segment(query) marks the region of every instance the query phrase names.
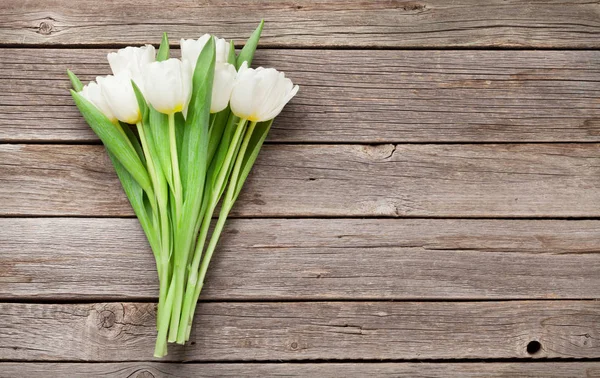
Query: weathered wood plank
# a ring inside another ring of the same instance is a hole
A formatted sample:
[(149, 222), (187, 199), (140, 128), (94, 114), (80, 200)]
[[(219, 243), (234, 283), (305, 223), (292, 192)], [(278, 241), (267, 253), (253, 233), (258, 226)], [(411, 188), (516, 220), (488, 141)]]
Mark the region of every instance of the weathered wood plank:
[[(197, 310), (189, 347), (170, 345), (167, 360), (201, 361), (331, 359), (394, 359), (545, 358), (600, 358), (600, 345), (594, 341), (600, 337), (600, 301), (511, 301), (506, 302), (349, 302), (221, 303), (201, 303)], [(155, 305), (150, 303), (113, 303), (94, 304), (0, 304), (0, 359), (57, 361), (62, 360), (106, 361), (151, 360), (155, 335)], [(527, 351), (527, 344), (534, 340), (541, 342), (541, 349), (532, 356)]]
[(0, 42), (4, 44), (70, 45), (159, 43), (161, 32), (168, 31), (173, 41), (207, 32), (238, 41), (245, 40), (262, 17), (267, 23), (261, 43), (266, 46), (304, 46), (313, 47), (336, 46), (371, 47), (438, 47), (442, 46), (485, 47), (493, 46), (512, 47), (566, 47), (599, 48), (600, 25), (598, 19), (599, 3), (582, 0), (557, 0), (538, 2), (529, 2), (493, 0), (485, 2), (474, 0), (381, 1), (281, 0), (274, 1), (248, 0), (234, 2), (223, 0), (198, 2), (193, 0), (107, 1), (80, 0), (76, 2), (35, 0), (23, 2), (3, 2), (0, 6)]
[[(600, 144), (487, 144), (465, 145), (452, 144), (448, 145), (266, 145), (232, 213), (238, 216), (258, 216), (281, 217), (301, 216), (484, 217), (591, 217), (600, 215), (600, 183)], [(6, 145), (0, 145), (0, 215), (48, 215), (127, 216), (133, 215), (102, 146), (86, 145)]]
[[(435, 299), (600, 298), (600, 251), (597, 241), (600, 230), (600, 221), (392, 219), (231, 219), (211, 266), (201, 298), (210, 300), (335, 299)], [(0, 299), (21, 299), (116, 300), (156, 299), (158, 290), (154, 260), (136, 219), (8, 218), (0, 221)]]
[(454, 377), (477, 378), (484, 376), (490, 378), (529, 378), (600, 377), (600, 362), (580, 362), (499, 363), (391, 363), (387, 362), (377, 363), (245, 363), (191, 363), (187, 364), (146, 362), (100, 363), (33, 363), (0, 363), (0, 375), (9, 377), (24, 376), (31, 378), (47, 378), (50, 371), (57, 376), (66, 376), (74, 378), (98, 377), (131, 378), (160, 377), (178, 378), (201, 377), (243, 377), (252, 378), (275, 377), (319, 377), (323, 378), (354, 377), (382, 377), (443, 378)]
[[(304, 50), (259, 50), (256, 63), (282, 69), (303, 88), (277, 120), (269, 140), (281, 142), (451, 142), (600, 141), (600, 86), (600, 51), (326, 51)], [(0, 141), (93, 141), (97, 139), (77, 111), (68, 93), (69, 84), (65, 72), (69, 67), (85, 80), (91, 80), (97, 75), (110, 73), (105, 57), (108, 50), (22, 49), (6, 49), (0, 56)]]

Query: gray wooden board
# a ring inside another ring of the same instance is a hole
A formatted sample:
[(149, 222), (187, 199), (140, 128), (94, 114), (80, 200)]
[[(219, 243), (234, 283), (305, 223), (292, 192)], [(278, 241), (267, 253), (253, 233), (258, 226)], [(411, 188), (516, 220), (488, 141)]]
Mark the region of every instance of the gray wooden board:
[[(276, 120), (268, 141), (277, 142), (509, 142), (600, 141), (600, 85), (600, 51), (395, 51), (269, 50), (257, 51), (256, 65), (273, 66), (286, 72), (302, 89)], [(69, 67), (86, 82), (109, 72), (105, 49), (0, 49), (0, 142), (28, 141), (51, 142), (98, 141), (78, 112), (68, 92), (70, 84), (65, 73)]]
[(25, 376), (31, 378), (47, 378), (50, 371), (56, 376), (66, 376), (74, 378), (89, 378), (102, 376), (118, 378), (178, 378), (201, 377), (243, 377), (252, 378), (275, 377), (316, 377), (327, 378), (352, 377), (386, 377), (441, 378), (454, 377), (477, 378), (484, 376), (490, 378), (531, 378), (600, 377), (600, 362), (572, 362), (564, 363), (548, 362), (526, 363), (522, 362), (516, 363), (392, 363), (388, 362), (374, 363), (211, 363), (194, 363), (182, 364), (178, 363), (136, 362), (112, 363), (42, 363), (38, 362), (24, 363), (6, 363), (0, 363), (0, 376), (5, 377)]
[[(360, 359), (376, 360), (427, 359), (574, 358), (600, 358), (600, 346), (596, 341), (600, 336), (600, 301), (503, 301), (499, 302), (337, 302), (201, 303), (197, 309), (190, 341), (186, 346), (171, 344), (165, 360), (178, 361), (306, 360), (317, 359), (327, 360)], [(12, 303), (0, 304), (0, 359), (58, 361), (62, 360), (107, 361), (150, 361), (155, 340), (155, 305), (151, 303), (124, 303), (112, 302), (88, 304), (34, 304)], [(541, 344), (541, 350), (532, 356), (527, 351), (527, 345), (534, 340)]]
[(191, 38), (207, 32), (239, 42), (246, 40), (261, 18), (266, 21), (262, 46), (336, 47), (341, 46), (366, 47), (537, 47), (596, 48), (600, 46), (599, 39), (598, 3), (585, 0), (517, 1), (490, 0), (485, 2), (474, 0), (381, 1), (281, 0), (265, 2), (260, 0), (226, 1), (164, 0), (111, 2), (109, 6), (104, 2), (92, 0), (67, 1), (32, 0), (21, 2), (7, 1), (0, 3), (0, 43), (24, 45), (81, 45), (158, 43), (163, 31), (169, 32), (174, 43), (183, 37)]
[[(131, 0), (118, 2), (33, 0), (24, 2), (0, 2), (0, 202), (0, 256), (0, 299), (15, 303), (0, 303), (0, 361), (0, 371), (0, 377), (93, 376), (294, 376), (527, 377), (600, 376), (600, 308), (597, 273), (599, 221), (555, 219), (441, 219), (437, 218), (541, 218), (600, 217), (600, 99), (599, 3), (582, 0), (521, 1), (477, 0), (380, 1), (276, 0), (209, 1)], [(207, 279), (190, 344), (185, 347), (171, 346), (167, 361), (207, 362), (185, 365), (150, 362), (155, 335), (156, 272), (147, 244), (101, 146), (72, 143), (99, 143), (75, 109), (67, 90), (66, 68), (71, 68), (86, 81), (107, 73), (106, 48), (157, 42), (166, 30), (177, 47), (180, 37), (196, 37), (208, 31), (242, 44), (261, 18), (267, 20), (255, 64), (278, 67), (302, 87), (300, 93), (279, 117), (237, 206), (227, 227)], [(525, 362), (532, 358), (591, 359), (595, 361)], [(531, 340), (541, 342), (541, 351), (530, 356), (526, 349)], [(381, 362), (377, 361), (448, 360), (442, 363)], [(547, 51), (501, 49), (514, 48), (551, 48)], [(129, 301), (84, 304), (77, 301)], [(337, 363), (343, 360), (369, 360), (362, 363)], [(493, 358), (495, 363), (470, 362)]]
[[(600, 215), (600, 144), (556, 144), (394, 145), (268, 145), (264, 147), (233, 211), (233, 215), (248, 217), (344, 216), (429, 217), (594, 217)], [(103, 147), (94, 145), (20, 145), (2, 144), (0, 148), (0, 215), (26, 215), (133, 216), (132, 211)]]
[[(230, 219), (210, 268), (201, 298), (210, 300), (339, 299), (439, 299), (600, 298), (599, 249), (600, 221), (528, 220), (375, 219)], [(36, 218), (0, 218), (0, 298), (14, 300), (24, 299), (101, 300), (135, 299), (156, 300), (158, 289), (154, 259), (136, 219)]]

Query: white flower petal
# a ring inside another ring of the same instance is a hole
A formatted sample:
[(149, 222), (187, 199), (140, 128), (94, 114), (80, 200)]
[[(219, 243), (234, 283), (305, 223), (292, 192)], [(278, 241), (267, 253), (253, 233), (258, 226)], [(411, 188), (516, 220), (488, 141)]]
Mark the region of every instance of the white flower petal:
[(143, 93), (143, 81), (141, 77), (145, 66), (150, 63), (155, 61), (155, 48), (151, 45), (146, 45), (142, 47), (131, 47), (131, 46), (121, 49), (116, 52), (110, 52), (107, 56), (113, 75), (118, 75), (123, 72), (128, 72), (131, 77), (142, 91)]
[(112, 122), (116, 122), (117, 119), (112, 112), (109, 107), (104, 98), (100, 87), (98, 83), (94, 82), (90, 82), (89, 84), (85, 85), (79, 93), (83, 97), (90, 102), (108, 118)]
[(245, 61), (238, 72), (231, 97), (230, 104), (233, 113), (239, 117), (258, 122), (270, 120), (279, 115), (283, 108), (299, 90), (298, 86), (294, 87), (290, 79), (286, 78), (283, 73), (271, 68), (266, 69), (261, 67), (254, 69), (248, 68)]
[(131, 82), (131, 76), (127, 71), (123, 71), (116, 75), (111, 75), (97, 79), (101, 89), (103, 97), (111, 111), (117, 119), (125, 123), (134, 124), (140, 121), (141, 115), (136, 97)]
[(230, 44), (224, 39), (215, 37), (216, 57), (216, 62), (217, 64), (222, 63), (227, 63), (228, 61), (229, 54), (230, 50)]
[(226, 63), (216, 64), (211, 99), (211, 113), (216, 113), (225, 109), (229, 102), (233, 88), (236, 76), (236, 71), (233, 65)]
[(293, 88), (284, 98), (279, 105), (279, 106), (273, 109), (268, 113), (264, 114), (261, 120), (262, 121), (270, 120), (278, 116), (283, 109), (286, 104), (295, 96), (299, 89), (299, 85), (297, 85), (293, 87)]
[(169, 114), (183, 110), (187, 105), (191, 96), (191, 75), (187, 60), (185, 63), (177, 59), (172, 58), (165, 61), (159, 62), (153, 62), (146, 66), (143, 75), (143, 80), (145, 88), (145, 97), (152, 106), (161, 113)]
[(182, 60), (186, 60), (190, 62), (192, 69), (192, 73), (195, 67), (196, 63), (201, 52), (204, 47), (210, 38), (210, 34), (203, 34), (200, 38), (196, 40), (192, 39), (180, 39), (181, 54)]

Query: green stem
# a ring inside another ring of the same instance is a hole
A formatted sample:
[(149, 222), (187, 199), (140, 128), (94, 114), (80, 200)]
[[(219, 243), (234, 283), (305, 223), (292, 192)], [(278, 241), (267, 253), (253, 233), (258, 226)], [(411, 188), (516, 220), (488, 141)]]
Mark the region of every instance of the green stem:
[[(168, 211), (165, 206), (160, 206), (161, 220), (160, 218), (161, 230), (162, 251), (161, 255), (160, 268), (161, 271), (159, 285), (159, 314), (162, 314), (161, 308), (165, 302), (168, 289), (169, 291), (169, 270), (170, 248), (170, 236)], [(161, 321), (160, 316), (157, 316), (157, 320)], [(160, 330), (160, 324), (159, 326), (159, 332)]]
[[(149, 154), (143, 131), (143, 126), (141, 122), (139, 122), (136, 124), (142, 143), (143, 151), (147, 161)], [(144, 190), (150, 200), (150, 202), (153, 212), (157, 212), (156, 203), (156, 195), (152, 189), (153, 188), (145, 188)], [(151, 161), (147, 162), (148, 166), (148, 170), (151, 177), (152, 182), (154, 187), (155, 181), (152, 176), (154, 172), (153, 166)], [(124, 136), (126, 137), (128, 142), (132, 149), (134, 149), (133, 145), (132, 145), (121, 126), (117, 123), (117, 127)]]
[[(235, 160), (235, 165), (232, 171), (226, 196), (223, 202), (219, 216), (206, 251), (203, 257), (196, 285), (193, 292), (192, 301), (188, 318), (188, 325), (186, 326), (184, 340), (188, 341), (191, 330), (191, 326), (196, 306), (212, 256), (214, 252), (228, 216), (233, 206), (236, 187), (244, 156), (257, 122), (251, 122), (240, 147)], [(228, 169), (228, 167), (223, 168)]]
[(257, 122), (253, 120), (250, 124), (238, 153), (234, 168), (229, 182), (230, 182), (227, 194), (224, 200), (224, 208), (227, 204), (230, 210), (233, 205), (234, 197), (238, 179), (241, 168), (244, 158), (246, 150), (248, 146)]
[(154, 356), (159, 358), (164, 357), (167, 353), (167, 333), (170, 319), (171, 309), (173, 302), (173, 290), (175, 286), (171, 285), (164, 304), (161, 308), (158, 309), (158, 319), (160, 319), (158, 322), (158, 333), (155, 346)]
[(170, 147), (171, 160), (172, 166), (174, 186), (174, 195), (176, 203), (175, 211), (176, 215), (177, 223), (180, 218), (180, 213), (182, 209), (182, 185), (180, 175), (178, 159), (177, 144), (174, 117), (174, 113), (168, 115), (168, 116)]
[(175, 288), (174, 297), (172, 308), (171, 319), (169, 329), (168, 342), (175, 342), (177, 338), (178, 328), (180, 322), (180, 318), (183, 300), (184, 288), (185, 265), (179, 266), (175, 267), (170, 288), (173, 287)]
[[(150, 155), (149, 148), (143, 125), (140, 121), (136, 124), (138, 132), (140, 136), (142, 147), (148, 168), (149, 174), (154, 187), (157, 187), (157, 181), (158, 181), (153, 161)], [(153, 192), (151, 197), (149, 193), (147, 193), (152, 207), (155, 214), (157, 210), (157, 198)]]
[[(151, 199), (155, 213), (155, 217), (155, 222), (160, 223), (160, 235), (161, 249), (160, 258), (157, 262), (157, 269), (159, 272), (159, 307), (157, 319), (157, 327), (160, 328), (160, 319), (161, 309), (166, 299), (168, 289), (169, 277), (169, 269), (170, 241), (169, 220), (167, 208), (167, 204), (165, 200), (163, 191), (160, 184), (157, 169), (152, 158), (144, 126), (141, 122), (136, 124), (151, 179), (156, 190), (157, 197)], [(158, 212), (156, 212), (156, 202), (158, 206)], [(156, 216), (159, 213), (159, 217)]]
[(181, 231), (180, 224), (183, 208), (183, 197), (178, 158), (176, 131), (175, 126), (174, 113), (168, 115), (169, 137), (171, 161), (173, 176), (173, 195), (175, 199), (175, 204), (174, 209), (175, 217), (172, 221), (173, 227), (173, 240), (175, 244), (173, 247), (175, 264), (173, 274), (173, 279), (171, 285), (175, 287), (170, 327), (169, 336), (169, 342), (174, 342), (176, 338), (177, 330), (183, 297), (184, 280), (185, 270), (185, 263), (181, 263), (181, 255), (185, 253), (182, 249), (186, 247), (180, 243)]
[[(142, 122), (138, 122), (136, 125), (142, 146), (142, 148), (148, 169), (153, 186), (158, 188), (158, 180), (153, 161), (151, 157), (145, 130)], [(161, 251), (158, 257), (155, 256), (159, 278), (159, 282), (161, 282), (164, 275), (162, 267), (161, 256), (165, 253), (164, 244), (162, 241), (162, 233), (160, 239), (161, 243)], [(148, 194), (154, 215), (153, 220), (158, 228), (160, 222), (158, 218), (157, 200), (156, 196), (150, 197)], [(159, 292), (159, 308), (166, 294), (162, 285), (160, 285)], [(157, 328), (158, 326), (158, 318), (157, 320)]]
[(202, 285), (213, 253), (215, 249), (227, 217), (233, 205), (233, 198), (235, 193), (236, 185), (245, 153), (255, 127), (256, 122), (252, 122), (247, 131), (237, 156), (234, 168), (230, 178), (227, 193), (222, 205), (218, 220), (212, 235), (201, 265), (198, 280)]
[(219, 199), (219, 195), (226, 179), (229, 168), (233, 161), (235, 153), (237, 149), (239, 141), (245, 129), (247, 119), (240, 119), (238, 126), (228, 148), (224, 161), (210, 196), (209, 204), (206, 210), (197, 242), (194, 253), (194, 257), (190, 267), (190, 272), (188, 278), (178, 332), (176, 341), (181, 344), (185, 343), (187, 330), (193, 319), (194, 308), (197, 301), (195, 294), (198, 289), (198, 282), (204, 282), (199, 280), (198, 269), (200, 264), (205, 243), (213, 214)]

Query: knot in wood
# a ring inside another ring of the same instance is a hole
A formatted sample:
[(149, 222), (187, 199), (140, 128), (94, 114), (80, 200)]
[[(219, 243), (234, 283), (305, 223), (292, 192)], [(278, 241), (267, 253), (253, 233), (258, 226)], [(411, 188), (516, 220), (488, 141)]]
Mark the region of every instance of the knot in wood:
[(115, 324), (116, 320), (116, 316), (114, 312), (110, 310), (102, 310), (99, 314), (99, 319), (98, 317), (100, 329), (101, 328), (110, 328)]
[(54, 27), (53, 20), (51, 19), (46, 19), (40, 23), (38, 30), (38, 33), (44, 35), (48, 35), (52, 33)]
[(426, 5), (417, 3), (407, 3), (402, 6), (402, 9), (405, 11), (420, 11), (425, 9), (426, 7)]
[(123, 323), (124, 315), (124, 307), (120, 304), (116, 304), (109, 303), (105, 304), (97, 305), (90, 314), (91, 326), (98, 330), (103, 330), (111, 334), (120, 332), (121, 326), (117, 327), (117, 325)]
[(136, 378), (155, 378), (155, 376), (151, 372), (147, 370), (142, 370), (144, 371), (140, 371), (136, 372), (135, 377)]

